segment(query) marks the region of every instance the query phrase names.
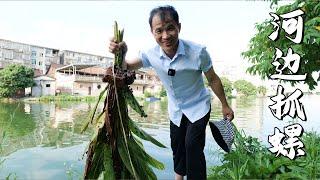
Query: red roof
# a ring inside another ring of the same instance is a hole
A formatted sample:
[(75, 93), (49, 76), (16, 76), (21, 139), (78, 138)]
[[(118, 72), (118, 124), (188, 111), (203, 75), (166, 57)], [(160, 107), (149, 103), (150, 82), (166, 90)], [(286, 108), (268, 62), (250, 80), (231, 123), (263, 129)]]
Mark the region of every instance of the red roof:
[(34, 77), (38, 77), (43, 75), (43, 71), (38, 69), (34, 69)]
[(46, 74), (48, 77), (55, 78), (55, 75), (56, 69), (60, 68), (64, 66), (65, 66), (65, 65), (53, 63), (52, 62), (47, 72), (46, 73)]

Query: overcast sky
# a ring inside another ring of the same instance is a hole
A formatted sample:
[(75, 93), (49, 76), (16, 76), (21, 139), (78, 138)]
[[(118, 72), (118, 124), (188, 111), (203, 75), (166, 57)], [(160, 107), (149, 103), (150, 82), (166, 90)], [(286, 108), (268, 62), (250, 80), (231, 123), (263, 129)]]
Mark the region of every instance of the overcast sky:
[[(232, 80), (243, 78), (259, 84), (263, 83), (258, 76), (254, 77), (245, 73), (249, 63), (240, 56), (241, 52), (246, 51), (250, 38), (255, 35), (254, 23), (260, 23), (267, 19), (271, 18), (269, 13), (275, 11), (270, 6), (271, 1), (0, 1), (0, 38), (25, 43), (64, 50), (70, 50), (112, 57), (114, 56), (108, 52), (108, 43), (109, 39), (113, 34), (113, 25), (115, 20), (118, 21), (119, 26), (125, 29), (124, 38), (128, 45), (127, 58), (137, 57), (139, 51), (152, 47), (155, 43), (148, 24), (149, 12), (155, 7), (162, 5), (171, 5), (175, 7), (179, 14), (180, 20), (182, 27), (180, 34), (180, 38), (193, 41), (206, 46), (211, 56), (213, 62), (214, 68), (218, 74), (223, 74), (222, 70), (232, 74)], [(292, 1), (281, 1), (281, 4), (285, 4), (292, 3)]]
[(54, 48), (72, 50), (102, 55), (112, 56), (107, 51), (107, 45), (109, 37), (112, 36), (112, 29), (113, 23), (116, 19), (120, 26), (125, 29), (125, 34), (124, 38), (129, 47), (128, 57), (136, 56), (139, 50), (148, 48), (155, 43), (149, 28), (148, 19), (150, 10), (159, 5), (169, 4), (174, 6), (178, 11), (182, 25), (180, 37), (184, 39), (190, 40), (207, 46), (213, 59), (217, 59), (227, 61), (240, 61), (240, 51), (245, 50), (250, 38), (254, 35), (254, 24), (262, 21), (270, 17), (268, 13), (272, 11), (269, 7), (270, 2), (260, 1), (229, 1), (225, 2), (219, 1), (174, 1), (122, 1), (118, 2), (112, 1), (46, 1), (42, 2), (36, 1), (0, 1), (0, 38)]

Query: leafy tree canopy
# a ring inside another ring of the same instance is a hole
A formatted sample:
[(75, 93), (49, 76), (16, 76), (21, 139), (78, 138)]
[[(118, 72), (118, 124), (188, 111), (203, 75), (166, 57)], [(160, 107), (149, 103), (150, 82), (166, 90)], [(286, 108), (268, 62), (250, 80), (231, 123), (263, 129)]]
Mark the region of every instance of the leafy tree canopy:
[(267, 88), (264, 86), (258, 86), (257, 88), (257, 92), (263, 95), (265, 95), (267, 91)]
[(1, 70), (0, 71), (0, 96), (3, 97), (10, 97), (15, 94), (16, 90), (23, 89), (28, 87), (32, 87), (34, 84), (33, 78), (34, 74), (34, 72), (32, 69), (22, 65), (14, 64), (12, 64)]
[[(248, 50), (242, 53), (242, 56), (250, 62), (253, 65), (247, 69), (247, 72), (254, 75), (258, 74), (263, 79), (273, 74), (279, 74), (275, 71), (276, 67), (271, 64), (274, 58), (275, 52), (277, 48), (283, 51), (283, 56), (287, 55), (287, 50), (291, 47), (296, 54), (300, 55), (300, 67), (297, 73), (294, 74), (301, 75), (308, 73), (304, 83), (309, 85), (309, 89), (313, 90), (317, 84), (317, 80), (319, 82), (320, 78), (314, 80), (312, 76), (312, 72), (318, 72), (320, 69), (320, 1), (316, 0), (296, 0), (289, 5), (284, 5), (277, 8), (275, 12), (278, 15), (284, 14), (295, 10), (300, 9), (305, 12), (302, 16), (304, 20), (304, 30), (302, 42), (300, 44), (296, 44), (284, 36), (287, 35), (284, 30), (280, 27), (279, 39), (272, 41), (268, 37), (275, 29), (271, 23), (273, 19), (270, 15), (270, 18), (261, 23), (256, 24), (257, 33), (250, 41)], [(298, 81), (290, 81), (291, 85), (295, 85)], [(283, 74), (290, 74), (290, 70), (284, 71)], [(272, 4), (277, 4), (277, 0), (272, 0)], [(280, 80), (285, 82), (287, 80)]]
[(228, 79), (225, 77), (220, 77), (221, 81), (223, 85), (224, 90), (226, 97), (231, 97), (232, 89), (232, 82)]
[(234, 87), (237, 91), (238, 92), (242, 93), (243, 95), (248, 96), (256, 95), (257, 91), (256, 87), (250, 82), (249, 82), (245, 80), (239, 80), (235, 81), (233, 85), (234, 85)]

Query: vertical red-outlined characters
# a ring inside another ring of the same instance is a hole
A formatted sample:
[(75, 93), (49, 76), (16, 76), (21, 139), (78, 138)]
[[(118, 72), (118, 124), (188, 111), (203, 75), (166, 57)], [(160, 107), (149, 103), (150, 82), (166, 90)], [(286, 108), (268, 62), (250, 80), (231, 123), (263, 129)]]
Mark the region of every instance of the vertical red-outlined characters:
[[(278, 127), (275, 127), (274, 134), (268, 137), (268, 141), (272, 146), (269, 151), (276, 154), (276, 156), (282, 155), (294, 160), (298, 156), (302, 156), (306, 154), (303, 149), (304, 145), (299, 138), (303, 133), (303, 128), (300, 124), (297, 123), (286, 126), (283, 134)], [(279, 84), (277, 88), (277, 94), (269, 98), (274, 103), (268, 106), (274, 116), (279, 120), (283, 120), (284, 117), (288, 115), (293, 118), (299, 117), (303, 121), (307, 120), (303, 104), (300, 102), (300, 98), (304, 95), (300, 89), (296, 89), (292, 94), (286, 96), (284, 93), (284, 88)], [(268, 37), (270, 40), (275, 41), (279, 39), (281, 29), (285, 30), (286, 36), (284, 36), (294, 43), (299, 44), (303, 38), (303, 18), (304, 12), (299, 9), (283, 14), (279, 15), (275, 13), (269, 13), (273, 19), (272, 23), (274, 30)], [(300, 64), (300, 55), (294, 52), (290, 46), (287, 51), (286, 56), (279, 48), (275, 48), (275, 55), (272, 64), (275, 68), (276, 74), (271, 74), (270, 79), (276, 80), (274, 79), (293, 81), (305, 81), (307, 74), (297, 74)]]

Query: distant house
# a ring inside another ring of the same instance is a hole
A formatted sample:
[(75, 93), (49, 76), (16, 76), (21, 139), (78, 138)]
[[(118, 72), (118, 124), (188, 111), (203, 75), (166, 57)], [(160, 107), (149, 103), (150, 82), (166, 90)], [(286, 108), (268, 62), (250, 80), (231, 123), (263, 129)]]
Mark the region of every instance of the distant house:
[[(107, 83), (103, 82), (102, 81), (106, 71), (106, 68), (95, 65), (97, 64), (87, 63), (64, 65), (52, 63), (49, 68), (47, 72), (43, 75), (39, 72), (35, 73), (38, 75), (34, 79), (36, 83), (36, 86), (32, 87), (32, 96), (40, 96), (49, 95), (66, 94), (88, 96), (95, 96), (99, 95), (102, 90), (106, 87)], [(143, 95), (145, 91), (155, 94), (161, 90), (162, 86), (159, 79), (152, 70), (137, 70), (136, 73), (136, 79), (133, 84), (130, 85), (134, 95)]]
[(33, 95), (31, 96), (38, 97), (48, 95), (54, 95), (56, 94), (56, 90), (55, 73), (56, 69), (63, 66), (63, 65), (52, 63), (49, 67), (48, 71), (44, 73), (43, 72), (42, 70), (35, 69), (34, 72), (34, 76), (35, 86), (31, 87), (31, 92), (28, 91), (30, 91), (28, 87), (26, 90), (27, 92), (25, 93), (30, 94)]
[(92, 95), (96, 96), (100, 94), (101, 90), (105, 88), (106, 83), (101, 82), (106, 70), (107, 69), (95, 66), (94, 64), (71, 64), (57, 69), (55, 74), (56, 82), (56, 91), (62, 93), (66, 93), (74, 95)]
[(51, 95), (55, 95), (55, 79), (47, 76), (46, 75), (42, 75), (44, 76), (41, 76), (34, 78), (34, 80), (36, 84), (33, 88), (32, 86), (32, 96), (38, 97), (41, 96)]
[(144, 69), (140, 70), (137, 70), (136, 73), (136, 79), (132, 85), (130, 85), (131, 89), (132, 89), (134, 94), (137, 95), (143, 95), (145, 91), (147, 91), (153, 94), (160, 92), (162, 85), (159, 79), (156, 75), (154, 71), (149, 69)]

